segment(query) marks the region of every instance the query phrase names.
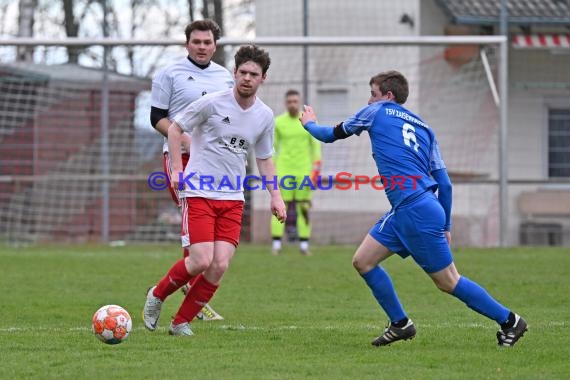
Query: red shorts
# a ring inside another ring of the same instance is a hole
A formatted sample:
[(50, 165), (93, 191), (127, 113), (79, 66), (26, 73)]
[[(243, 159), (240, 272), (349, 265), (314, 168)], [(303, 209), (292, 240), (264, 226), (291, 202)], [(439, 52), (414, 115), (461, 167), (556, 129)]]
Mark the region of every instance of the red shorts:
[(242, 217), (244, 202), (237, 200), (214, 200), (198, 197), (190, 197), (185, 199), (187, 203), (187, 217), (183, 219), (183, 224), (187, 222), (187, 229), (190, 235), (190, 239), (193, 244), (204, 242), (225, 241), (230, 243), (237, 247), (241, 231)]
[[(185, 219), (187, 215), (187, 203), (180, 200), (179, 195), (179, 190), (174, 188), (172, 185), (172, 181), (171, 158), (168, 152), (164, 152), (163, 156), (163, 160), (164, 172), (167, 175), (169, 183), (169, 190), (172, 198), (174, 202), (177, 206), (181, 208), (182, 221), (181, 230), (181, 243), (182, 247), (186, 247), (190, 245), (189, 237), (187, 228), (187, 224), (185, 223)], [(182, 163), (184, 169), (188, 163), (189, 157), (189, 153), (182, 153)]]

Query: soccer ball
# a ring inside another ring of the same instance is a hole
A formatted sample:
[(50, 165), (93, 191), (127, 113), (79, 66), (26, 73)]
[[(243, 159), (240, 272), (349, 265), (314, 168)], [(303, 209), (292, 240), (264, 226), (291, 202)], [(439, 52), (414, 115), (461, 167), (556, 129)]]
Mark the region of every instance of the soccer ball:
[(97, 338), (107, 344), (117, 344), (127, 339), (132, 327), (132, 321), (128, 312), (123, 308), (117, 305), (106, 305), (97, 310), (93, 316), (92, 321), (92, 329)]

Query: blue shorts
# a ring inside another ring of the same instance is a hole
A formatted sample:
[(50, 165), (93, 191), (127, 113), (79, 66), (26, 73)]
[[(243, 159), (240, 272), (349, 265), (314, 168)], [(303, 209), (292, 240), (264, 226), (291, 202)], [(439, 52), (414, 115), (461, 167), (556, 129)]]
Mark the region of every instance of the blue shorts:
[(440, 271), (450, 265), (453, 261), (452, 254), (444, 233), (445, 213), (433, 191), (428, 190), (413, 200), (402, 205), (384, 215), (372, 228), (369, 233), (373, 238), (393, 252), (404, 258), (410, 255), (426, 273), (432, 273)]

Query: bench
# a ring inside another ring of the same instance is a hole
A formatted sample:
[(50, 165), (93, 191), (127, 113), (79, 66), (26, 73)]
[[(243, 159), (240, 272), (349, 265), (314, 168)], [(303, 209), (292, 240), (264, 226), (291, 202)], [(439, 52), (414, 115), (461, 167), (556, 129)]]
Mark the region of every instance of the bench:
[(563, 217), (570, 216), (570, 191), (558, 190), (541, 190), (534, 192), (525, 192), (521, 193), (518, 199), (518, 206), (520, 213), (530, 218), (535, 217)]
[(562, 224), (560, 218), (566, 218), (570, 217), (570, 191), (562, 190), (540, 190), (532, 192), (524, 192), (519, 195), (518, 200), (518, 208), (523, 218), (520, 227), (520, 243), (523, 245), (562, 245)]

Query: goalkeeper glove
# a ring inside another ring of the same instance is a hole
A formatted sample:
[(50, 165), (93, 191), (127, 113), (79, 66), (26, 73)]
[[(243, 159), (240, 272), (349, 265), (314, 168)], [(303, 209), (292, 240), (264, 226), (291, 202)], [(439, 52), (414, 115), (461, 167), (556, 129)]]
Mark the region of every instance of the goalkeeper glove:
[(310, 178), (312, 182), (315, 187), (317, 186), (318, 177), (320, 176), (321, 166), (321, 162), (322, 161), (318, 160), (314, 162), (312, 166), (312, 171), (310, 177)]

